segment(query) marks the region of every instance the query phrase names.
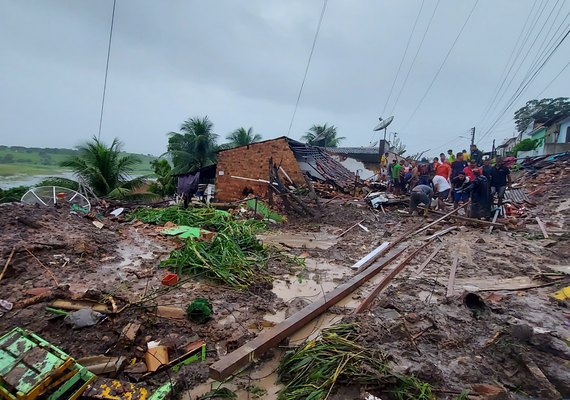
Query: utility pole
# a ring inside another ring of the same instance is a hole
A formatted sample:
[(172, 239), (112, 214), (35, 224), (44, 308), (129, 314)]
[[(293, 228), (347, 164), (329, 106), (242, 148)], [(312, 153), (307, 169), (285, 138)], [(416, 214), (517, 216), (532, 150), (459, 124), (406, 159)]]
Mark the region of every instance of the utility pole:
[(477, 128), (473, 127), (471, 129), (471, 145), (472, 147), (475, 143), (475, 129)]

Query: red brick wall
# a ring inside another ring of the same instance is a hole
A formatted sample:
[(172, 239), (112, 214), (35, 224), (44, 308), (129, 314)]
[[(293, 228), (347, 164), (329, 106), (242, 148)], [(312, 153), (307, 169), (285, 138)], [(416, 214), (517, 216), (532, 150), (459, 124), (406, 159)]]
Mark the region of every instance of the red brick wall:
[[(243, 192), (246, 187), (253, 189), (255, 195), (266, 198), (269, 184), (230, 178), (236, 176), (258, 179), (269, 180), (269, 160), (272, 156), (274, 164), (280, 165), (297, 185), (304, 185), (304, 178), (295, 157), (288, 144), (286, 139), (280, 138), (224, 151), (218, 153), (216, 177), (216, 201), (225, 202), (239, 200), (244, 198)], [(284, 184), (289, 183), (281, 172), (280, 177)]]

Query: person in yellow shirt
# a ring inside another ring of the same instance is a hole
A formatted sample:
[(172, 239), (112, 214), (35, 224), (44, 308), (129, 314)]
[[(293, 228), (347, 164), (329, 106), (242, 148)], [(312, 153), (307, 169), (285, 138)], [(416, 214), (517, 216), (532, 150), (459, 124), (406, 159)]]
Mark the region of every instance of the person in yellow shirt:
[(464, 149), (462, 150), (463, 156), (463, 160), (469, 162), (470, 160), (470, 156), (466, 149)]
[(380, 160), (380, 164), (382, 169), (386, 168), (388, 164), (388, 158), (389, 154), (387, 151), (385, 154), (381, 156)]
[(452, 163), (455, 161), (454, 153), (453, 155), (453, 150), (449, 149), (448, 152), (448, 156), (447, 158), (451, 164)]

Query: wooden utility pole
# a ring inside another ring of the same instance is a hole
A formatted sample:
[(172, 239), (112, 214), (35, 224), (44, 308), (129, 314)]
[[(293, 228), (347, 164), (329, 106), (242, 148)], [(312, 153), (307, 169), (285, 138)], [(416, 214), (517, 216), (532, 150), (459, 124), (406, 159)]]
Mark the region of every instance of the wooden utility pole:
[(471, 130), (471, 145), (474, 145), (475, 143), (475, 132), (476, 128), (474, 127), (472, 127)]

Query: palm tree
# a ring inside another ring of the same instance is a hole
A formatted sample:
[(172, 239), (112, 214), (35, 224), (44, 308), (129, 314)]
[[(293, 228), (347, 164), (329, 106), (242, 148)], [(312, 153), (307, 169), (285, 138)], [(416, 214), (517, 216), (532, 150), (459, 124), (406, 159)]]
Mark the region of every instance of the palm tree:
[(106, 196), (121, 190), (128, 191), (142, 184), (142, 178), (131, 179), (131, 175), (134, 170), (134, 166), (141, 162), (139, 158), (133, 155), (122, 155), (122, 144), (116, 137), (109, 147), (95, 136), (92, 140), (83, 145), (78, 147), (79, 154), (74, 156), (69, 159), (62, 162), (60, 166), (71, 168), (75, 175), (89, 186), (97, 196)]
[(324, 125), (313, 125), (305, 135), (300, 139), (305, 140), (306, 144), (314, 145), (318, 145), (326, 147), (338, 147), (340, 142), (346, 138), (344, 137), (337, 137), (337, 133), (335, 125), (327, 126), (326, 122)]
[(204, 118), (196, 117), (187, 120), (181, 125), (180, 132), (170, 132), (168, 141), (167, 152), (171, 156), (173, 164), (173, 173), (178, 174), (190, 172), (201, 168), (210, 165), (215, 162), (215, 153), (218, 148), (216, 141), (219, 136), (213, 133), (213, 124), (206, 115)]
[(251, 127), (247, 129), (240, 127), (232, 132), (226, 136), (226, 139), (229, 140), (228, 147), (237, 147), (246, 145), (254, 143), (259, 141), (262, 139), (261, 135), (253, 133), (253, 128)]

